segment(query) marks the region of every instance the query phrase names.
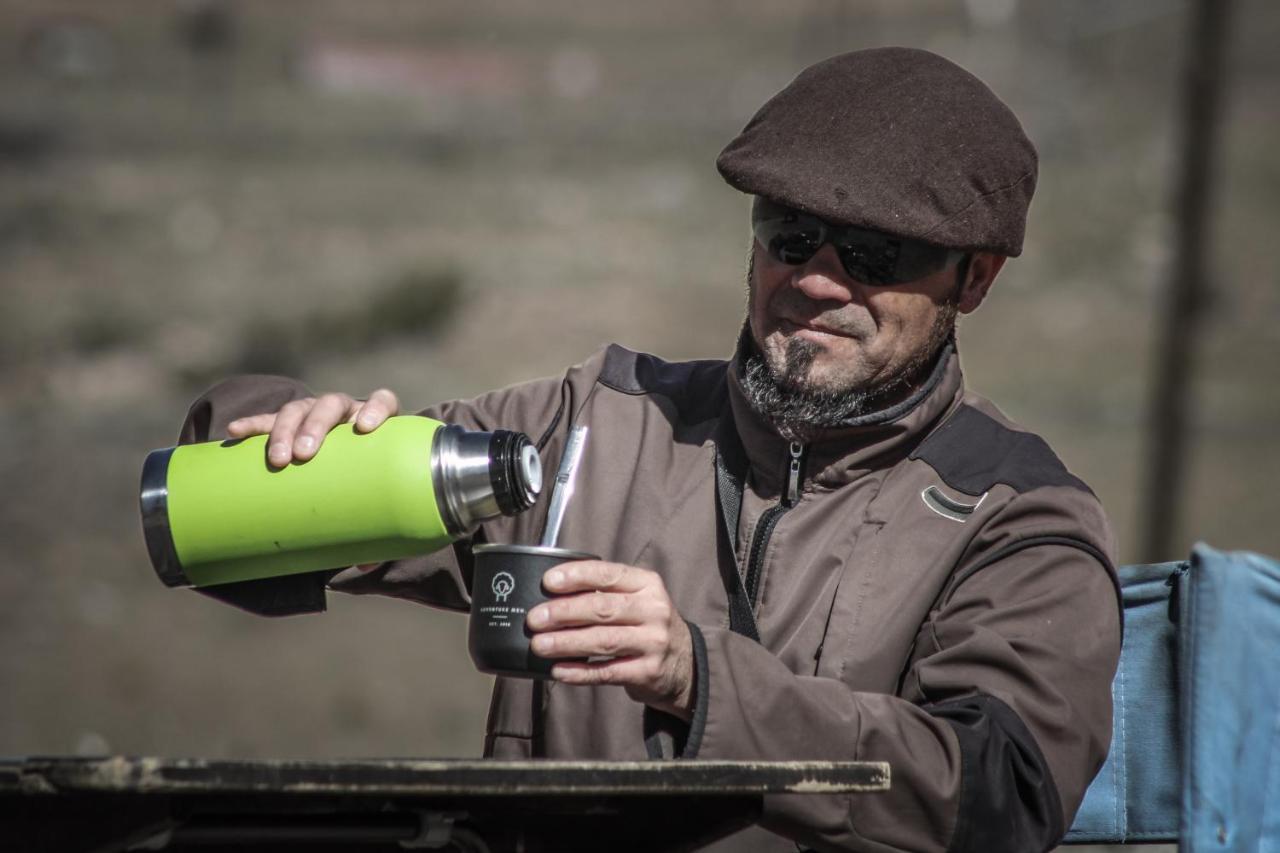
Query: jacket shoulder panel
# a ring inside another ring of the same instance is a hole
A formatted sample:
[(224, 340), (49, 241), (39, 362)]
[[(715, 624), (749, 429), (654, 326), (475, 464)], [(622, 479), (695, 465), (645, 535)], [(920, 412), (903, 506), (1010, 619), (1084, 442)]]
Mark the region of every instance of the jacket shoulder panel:
[(969, 495), (982, 495), (997, 484), (1005, 484), (1020, 494), (1047, 486), (1065, 486), (1093, 494), (1085, 483), (1070, 473), (1045, 441), (1039, 435), (1014, 429), (966, 402), (910, 454), (910, 458), (926, 462), (949, 487)]
[(607, 348), (598, 380), (604, 386), (624, 394), (635, 396), (658, 395), (668, 398), (675, 404), (685, 422), (697, 422), (719, 416), (725, 403), (727, 362), (720, 360), (701, 360), (681, 362), (668, 362), (649, 354), (633, 352), (615, 343)]

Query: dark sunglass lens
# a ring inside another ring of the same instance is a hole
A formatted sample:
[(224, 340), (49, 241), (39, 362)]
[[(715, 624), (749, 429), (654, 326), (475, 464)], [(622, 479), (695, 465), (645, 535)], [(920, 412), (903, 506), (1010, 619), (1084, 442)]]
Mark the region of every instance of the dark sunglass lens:
[(768, 246), (769, 253), (778, 261), (791, 265), (798, 265), (806, 262), (817, 252), (822, 242), (822, 235), (820, 229), (784, 228), (770, 240)]
[(869, 241), (848, 240), (838, 247), (838, 254), (847, 273), (856, 280), (872, 285), (888, 285), (900, 282), (897, 272), (899, 245), (896, 240)]

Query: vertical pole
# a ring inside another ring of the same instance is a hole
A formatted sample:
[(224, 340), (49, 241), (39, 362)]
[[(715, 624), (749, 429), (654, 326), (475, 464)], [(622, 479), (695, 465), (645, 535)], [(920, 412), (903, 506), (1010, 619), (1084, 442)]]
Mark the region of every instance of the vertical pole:
[(1155, 349), (1153, 389), (1149, 412), (1144, 531), (1141, 559), (1149, 563), (1170, 559), (1175, 540), (1184, 481), (1188, 415), (1195, 372), (1194, 359), (1197, 329), (1205, 300), (1212, 174), (1218, 135), (1227, 38), (1232, 0), (1191, 0), (1184, 87), (1181, 100), (1180, 146), (1175, 207), (1175, 241), (1172, 272)]

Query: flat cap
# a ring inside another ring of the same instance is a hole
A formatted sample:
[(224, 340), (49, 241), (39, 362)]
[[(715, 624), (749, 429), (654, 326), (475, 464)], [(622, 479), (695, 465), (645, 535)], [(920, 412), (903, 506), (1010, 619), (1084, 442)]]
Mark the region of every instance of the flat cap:
[(719, 156), (716, 166), (729, 184), (745, 193), (760, 195), (835, 223), (872, 229), (964, 251), (989, 251), (1013, 257), (1021, 253), (1027, 212), (1037, 178), (1037, 153), (1011, 110), (978, 78), (951, 62), (925, 50), (893, 47), (849, 52), (810, 66), (765, 104)]

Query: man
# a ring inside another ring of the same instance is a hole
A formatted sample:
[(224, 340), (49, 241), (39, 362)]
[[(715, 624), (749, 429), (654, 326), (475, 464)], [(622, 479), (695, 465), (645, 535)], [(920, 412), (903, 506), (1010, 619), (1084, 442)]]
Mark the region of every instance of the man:
[[(1058, 842), (1105, 755), (1110, 733), (1110, 684), (1119, 655), (1120, 623), (1109, 528), (1095, 497), (1044, 445), (963, 387), (953, 333), (956, 316), (979, 307), (1008, 256), (1018, 256), (1036, 175), (1036, 154), (1011, 112), (977, 78), (928, 52), (896, 48), (854, 52), (816, 64), (768, 102), (718, 159), (721, 174), (754, 199), (748, 316), (733, 360), (672, 363), (612, 346), (560, 376), (430, 408), (426, 414), (473, 429), (516, 428), (534, 437), (546, 464), (555, 465), (571, 425), (590, 424), (591, 434), (561, 542), (605, 558), (551, 569), (543, 583), (564, 596), (528, 613), (535, 651), (550, 658), (606, 657), (597, 663), (558, 663), (550, 683), (497, 679), (485, 754), (503, 757), (883, 760), (891, 763), (892, 790), (882, 795), (770, 797), (760, 826), (729, 840), (724, 850), (795, 850), (794, 842), (824, 850), (1043, 850)], [(365, 403), (337, 393), (314, 398), (290, 380), (247, 376), (217, 386), (195, 403), (184, 429), (185, 440), (267, 433), (272, 464), (310, 459), (331, 427), (345, 420), (370, 431), (399, 408), (393, 393), (378, 390)], [(428, 557), (346, 570), (331, 582), (339, 590), (391, 594), (457, 610), (467, 609), (471, 544)], [(544, 509), (485, 525), (474, 541), (535, 542)]]

